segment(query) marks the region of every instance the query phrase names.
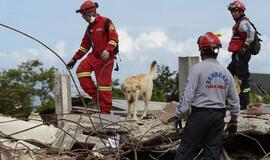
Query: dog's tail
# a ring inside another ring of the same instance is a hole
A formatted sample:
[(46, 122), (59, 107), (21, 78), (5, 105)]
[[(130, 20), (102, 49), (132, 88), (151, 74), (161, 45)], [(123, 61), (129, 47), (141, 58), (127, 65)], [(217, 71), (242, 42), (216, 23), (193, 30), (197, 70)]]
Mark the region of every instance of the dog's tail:
[(149, 76), (152, 78), (150, 79), (154, 79), (155, 74), (155, 70), (157, 62), (154, 60), (151, 64)]

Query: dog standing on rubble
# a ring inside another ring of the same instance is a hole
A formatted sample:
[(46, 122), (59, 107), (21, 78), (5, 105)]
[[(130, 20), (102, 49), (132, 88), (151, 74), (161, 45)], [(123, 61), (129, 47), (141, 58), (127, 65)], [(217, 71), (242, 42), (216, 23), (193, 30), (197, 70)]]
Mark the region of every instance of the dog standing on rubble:
[(130, 119), (132, 115), (132, 111), (133, 113), (133, 119), (137, 121), (138, 121), (137, 114), (137, 105), (138, 99), (143, 99), (145, 104), (144, 111), (141, 118), (142, 119), (146, 116), (147, 116), (148, 109), (148, 105), (152, 95), (153, 85), (153, 81), (155, 73), (155, 68), (157, 63), (158, 62), (154, 61), (151, 63), (150, 72), (148, 75), (144, 74), (129, 77), (126, 79), (125, 80), (121, 86), (121, 90), (124, 94), (126, 99), (127, 99), (128, 105), (128, 112), (127, 119)]

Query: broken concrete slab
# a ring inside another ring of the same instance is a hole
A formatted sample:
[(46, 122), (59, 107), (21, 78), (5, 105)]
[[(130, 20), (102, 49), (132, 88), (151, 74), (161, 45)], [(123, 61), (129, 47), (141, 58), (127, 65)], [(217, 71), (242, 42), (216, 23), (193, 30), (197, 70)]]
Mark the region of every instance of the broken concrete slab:
[(80, 130), (78, 130), (78, 125), (80, 122), (81, 116), (79, 115), (66, 115), (65, 118), (68, 121), (62, 120), (61, 119), (61, 124), (63, 124), (62, 130), (64, 131), (62, 132), (58, 132), (57, 138), (52, 145), (53, 147), (60, 148), (66, 150), (70, 150), (75, 142), (76, 139), (75, 138), (77, 134), (80, 134)]
[(118, 124), (124, 129), (122, 130), (126, 130), (130, 139), (132, 139), (136, 141), (140, 141), (142, 142), (150, 139), (161, 134), (173, 129), (175, 128), (171, 125), (167, 125), (163, 123), (159, 119), (153, 118), (149, 118), (151, 119), (145, 119), (143, 125), (138, 125), (137, 122), (133, 121), (124, 121)]
[(40, 115), (39, 114), (39, 113), (32, 112), (28, 118), (28, 122), (30, 122), (36, 124), (43, 124), (43, 121)]
[[(77, 140), (82, 143), (89, 144), (94, 144), (94, 149), (97, 150), (102, 149), (100, 148), (104, 148), (107, 146), (105, 145), (107, 140), (106, 139), (102, 139), (102, 141), (100, 138), (86, 135), (82, 134), (78, 134), (76, 137)], [(105, 143), (105, 144), (103, 143), (104, 141)]]
[[(83, 134), (83, 130), (90, 127), (90, 128), (93, 127), (89, 118), (92, 117), (93, 121), (97, 121), (98, 116), (96, 115), (87, 116), (85, 115), (71, 114), (66, 116), (66, 118), (70, 121), (66, 121), (62, 120), (64, 125), (62, 129), (65, 132), (59, 132), (57, 136), (58, 137), (56, 141), (52, 144), (53, 147), (60, 148), (68, 151), (72, 149), (75, 143), (81, 145), (87, 144), (87, 146), (91, 145), (96, 147), (94, 148), (104, 148), (106, 147), (104, 143), (101, 141), (106, 142), (106, 140), (105, 139), (101, 139), (97, 137), (93, 137), (86, 135)], [(117, 116), (107, 116), (101, 115), (101, 117), (105, 119), (114, 120), (114, 118), (112, 118)], [(105, 123), (108, 125), (107, 121), (103, 123)]]
[(12, 141), (8, 139), (0, 139), (0, 143), (4, 146), (10, 149), (22, 150), (26, 150), (30, 149), (32, 150), (36, 150), (40, 149), (40, 148), (25, 141), (20, 140), (18, 141)]
[(27, 151), (20, 154), (17, 160), (37, 160), (34, 155), (32, 151), (28, 150)]
[[(127, 100), (115, 99), (112, 100), (113, 106), (114, 107), (116, 107), (122, 110), (126, 110), (128, 109)], [(166, 102), (162, 102), (150, 101), (148, 107), (149, 111), (154, 110), (159, 110), (163, 108), (166, 104), (169, 104)], [(139, 111), (143, 111), (144, 109), (144, 101), (140, 100), (138, 100), (137, 105), (137, 110)]]
[(106, 114), (101, 114), (95, 113), (97, 114), (92, 114), (91, 116), (92, 120), (97, 126), (104, 125), (112, 125), (120, 121), (121, 120), (120, 116), (116, 115)]
[[(240, 114), (240, 115), (238, 118), (238, 127), (237, 131), (240, 132), (249, 132), (261, 134), (270, 134), (270, 116), (269, 114), (267, 115), (254, 116), (250, 115)], [(227, 113), (227, 115), (225, 118), (225, 123), (228, 123), (230, 120), (230, 115), (229, 117)]]
[(30, 139), (34, 139), (41, 142), (46, 144), (50, 144), (53, 143), (56, 138), (56, 133), (60, 130), (52, 126), (34, 124), (34, 123), (24, 121), (13, 118), (8, 117), (0, 116), (0, 124), (1, 132), (5, 135), (10, 136), (14, 138), (23, 140)]
[(159, 119), (164, 123), (166, 124), (174, 117), (176, 112), (177, 102), (174, 101), (166, 105), (159, 111), (158, 110), (154, 116)]
[[(125, 120), (125, 118), (118, 115), (104, 114), (100, 114), (100, 116), (97, 112), (96, 114), (92, 114), (88, 116), (87, 115), (83, 115), (81, 119), (80, 124), (84, 126), (86, 128), (83, 128), (85, 134), (90, 134), (93, 132), (95, 132), (95, 128), (96, 129), (98, 133), (106, 134), (108, 132), (123, 132), (123, 131), (119, 125), (117, 124), (121, 121)], [(89, 117), (91, 117), (92, 122), (90, 120)], [(94, 128), (92, 124), (92, 123), (94, 124)]]

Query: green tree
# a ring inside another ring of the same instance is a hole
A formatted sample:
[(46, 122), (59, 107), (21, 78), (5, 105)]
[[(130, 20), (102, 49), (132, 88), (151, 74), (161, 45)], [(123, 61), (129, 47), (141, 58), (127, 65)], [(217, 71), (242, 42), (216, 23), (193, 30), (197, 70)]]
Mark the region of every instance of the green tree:
[(124, 99), (124, 95), (119, 88), (115, 87), (120, 85), (119, 80), (120, 79), (117, 79), (113, 81), (112, 84), (113, 85), (112, 92), (112, 97), (115, 98), (120, 99)]
[[(49, 106), (54, 108), (54, 97), (53, 93), (54, 79), (56, 71), (54, 67), (47, 69), (43, 68), (43, 64), (37, 60), (31, 60), (33, 61), (28, 61), (19, 65), (17, 69), (10, 69), (0, 72), (0, 113), (5, 115), (9, 115), (18, 117), (27, 118), (31, 112), (34, 107), (40, 108), (44, 106)], [(35, 104), (40, 101), (39, 105)]]
[(256, 93), (252, 92), (250, 94), (250, 103), (262, 103), (269, 104), (270, 102), (270, 96), (269, 95), (265, 95), (261, 96), (262, 95), (257, 95)]
[(170, 71), (169, 67), (164, 65), (160, 66), (158, 64), (157, 69), (157, 77), (158, 78), (154, 79), (154, 86), (153, 91), (152, 100), (159, 101), (168, 102), (175, 101), (179, 101), (179, 98), (178, 93), (179, 95), (178, 89), (179, 87), (178, 83), (179, 79), (178, 74), (176, 71)]

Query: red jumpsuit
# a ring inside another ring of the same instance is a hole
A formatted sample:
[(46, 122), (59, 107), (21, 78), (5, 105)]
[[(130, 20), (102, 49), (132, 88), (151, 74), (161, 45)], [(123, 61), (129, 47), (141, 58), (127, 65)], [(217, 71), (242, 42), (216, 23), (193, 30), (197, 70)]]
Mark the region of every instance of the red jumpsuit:
[[(105, 23), (108, 18), (101, 16), (97, 13), (95, 22), (91, 23), (90, 30), (90, 38), (87, 31), (87, 29), (82, 40), (80, 48), (75, 54), (73, 58), (77, 60), (81, 58), (92, 48), (92, 50), (87, 56), (84, 60), (82, 60), (78, 67), (76, 72), (81, 86), (88, 95), (92, 97), (92, 100), (98, 100), (100, 105), (101, 113), (109, 114), (112, 106), (112, 72), (114, 64), (114, 50), (117, 45), (118, 41), (118, 35), (112, 22), (110, 21), (109, 25), (109, 29), (108, 33), (104, 33), (105, 27)], [(105, 61), (101, 60), (101, 55), (104, 50), (107, 50), (110, 54), (109, 58)], [(94, 71), (97, 83), (97, 85), (93, 81), (91, 75)]]

